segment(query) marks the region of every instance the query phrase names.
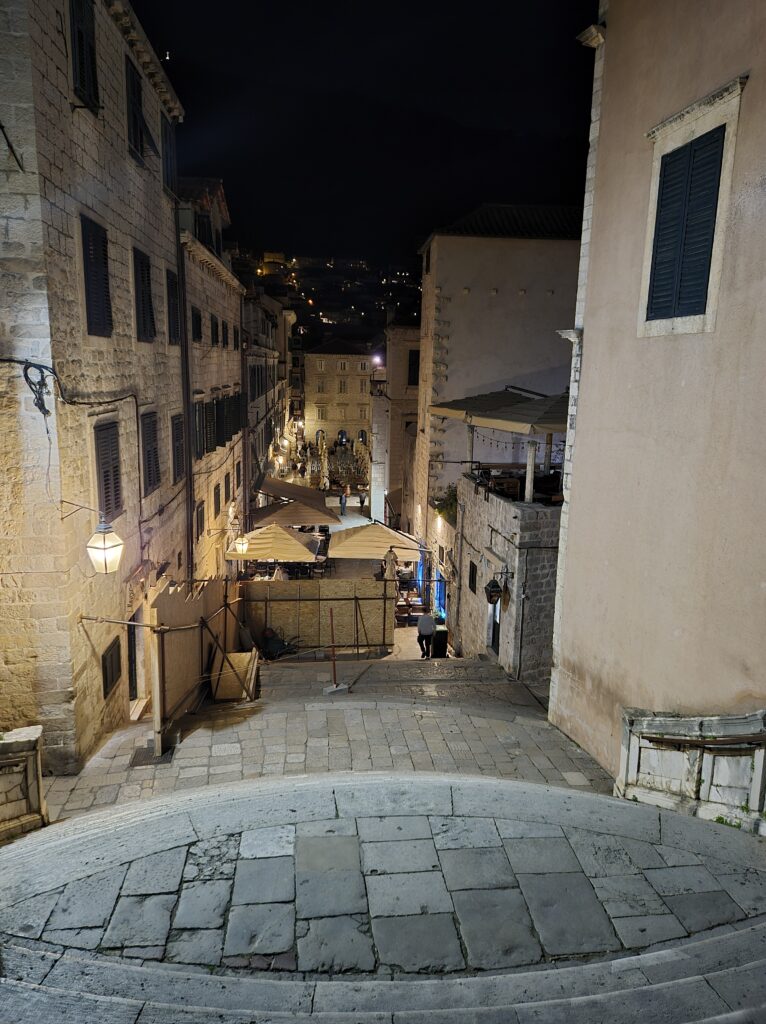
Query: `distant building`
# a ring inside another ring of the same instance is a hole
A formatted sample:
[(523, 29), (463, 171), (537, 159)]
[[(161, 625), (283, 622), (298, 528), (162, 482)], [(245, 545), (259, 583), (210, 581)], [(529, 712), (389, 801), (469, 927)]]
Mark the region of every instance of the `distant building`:
[(373, 367), (373, 346), (369, 343), (357, 343), (339, 340), (328, 342), (303, 354), (305, 403), (304, 412), (306, 437), (313, 443), (318, 443), (321, 434), (328, 445), (338, 442), (350, 444), (357, 441), (369, 444), (371, 428), (370, 384)]
[[(702, 751), (705, 738), (736, 747), (739, 716), (766, 707), (766, 548), (763, 535), (766, 482), (763, 471), (763, 439), (766, 428), (763, 274), (766, 228), (763, 183), (766, 130), (765, 56), (766, 6), (755, 1), (729, 6), (709, 3), (614, 0), (600, 11), (609, 28), (594, 26), (580, 38), (597, 49), (577, 314), (568, 324), (574, 348), (568, 445), (550, 718), (623, 781), (632, 774), (657, 789), (657, 803), (683, 799), (721, 800), (736, 804), (738, 814), (763, 810), (763, 789), (754, 794), (746, 775), (764, 754), (745, 749), (744, 777), (733, 759)], [(674, 726), (658, 721), (653, 730), (673, 729), (662, 749), (623, 744), (633, 711), (649, 716), (679, 715)], [(683, 753), (683, 734), (690, 736), (694, 763)]]
[(394, 322), (385, 329), (386, 345), (386, 394), (385, 411), (388, 421), (387, 429), (388, 451), (385, 480), (385, 487), (387, 494), (386, 513), (389, 524), (399, 528), (403, 503), (404, 473), (407, 428), (417, 424), (418, 408), (418, 390), (420, 367), (420, 332), (418, 326), (404, 326)]

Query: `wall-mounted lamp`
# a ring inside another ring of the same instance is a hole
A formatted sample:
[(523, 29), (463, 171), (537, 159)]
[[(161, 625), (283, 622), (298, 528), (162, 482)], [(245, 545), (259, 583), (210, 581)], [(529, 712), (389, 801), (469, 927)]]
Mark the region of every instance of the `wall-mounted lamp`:
[(248, 546), (248, 540), (246, 536), (241, 534), (234, 540), (234, 547), (238, 554), (245, 555), (247, 554)]
[(95, 532), (85, 546), (95, 570), (100, 573), (107, 574), (115, 572), (119, 565), (124, 548), (124, 543), (107, 521), (104, 513), (97, 509), (61, 499), (61, 505), (71, 506), (73, 511), (62, 516), (62, 521), (79, 510), (85, 510), (95, 512), (99, 515), (99, 523)]

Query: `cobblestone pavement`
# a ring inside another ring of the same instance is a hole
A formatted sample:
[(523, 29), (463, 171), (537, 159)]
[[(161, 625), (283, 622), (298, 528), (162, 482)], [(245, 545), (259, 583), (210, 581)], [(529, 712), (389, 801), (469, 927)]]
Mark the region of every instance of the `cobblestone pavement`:
[[(82, 830), (64, 825), (0, 851), (0, 933), (65, 949), (95, 951), (143, 964), (159, 962), (233, 972), (296, 971), (308, 976), (349, 972), (386, 978), (401, 974), (497, 971), (566, 958), (625, 953), (723, 926), (729, 932), (766, 910), (765, 842), (654, 808), (553, 788), (476, 779), (379, 774), (253, 783), (183, 795), (146, 807), (147, 815), (120, 809), (82, 823)], [(99, 968), (92, 959), (79, 964), (64, 956), (52, 969), (45, 983), (73, 990)], [(44, 848), (54, 842), (55, 859)], [(476, 727), (490, 741), (486, 725)]]
[(351, 694), (322, 696), (331, 679), (330, 665), (265, 666), (260, 698), (254, 705), (211, 708), (180, 722), (181, 738), (170, 763), (131, 768), (132, 755), (151, 741), (151, 726), (144, 721), (113, 733), (79, 775), (47, 779), (47, 798), (52, 821), (124, 801), (141, 800), (182, 790), (264, 776), (310, 774), (334, 771), (448, 772), (491, 776), (610, 793), (613, 780), (587, 754), (549, 723), (538, 699), (525, 686), (509, 681), (497, 667), (483, 662), (453, 660), (422, 662), (338, 662), (337, 681), (353, 683)]

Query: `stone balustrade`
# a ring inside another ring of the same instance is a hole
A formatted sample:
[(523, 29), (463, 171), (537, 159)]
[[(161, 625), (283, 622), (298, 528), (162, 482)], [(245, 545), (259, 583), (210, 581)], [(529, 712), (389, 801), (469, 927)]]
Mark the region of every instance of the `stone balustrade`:
[(19, 834), (36, 829), (47, 823), (47, 815), (42, 787), (41, 753), (42, 726), (34, 726), (12, 730), (0, 735), (0, 844)]

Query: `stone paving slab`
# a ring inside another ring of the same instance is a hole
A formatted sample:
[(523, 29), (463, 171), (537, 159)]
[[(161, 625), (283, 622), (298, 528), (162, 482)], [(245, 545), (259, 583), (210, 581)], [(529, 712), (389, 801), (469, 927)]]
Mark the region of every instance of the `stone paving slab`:
[(491, 891), (481, 890), (453, 892), (454, 905), (465, 948), (468, 967), (490, 970), (537, 963), (542, 957), (542, 952), (524, 898), (519, 890)]

